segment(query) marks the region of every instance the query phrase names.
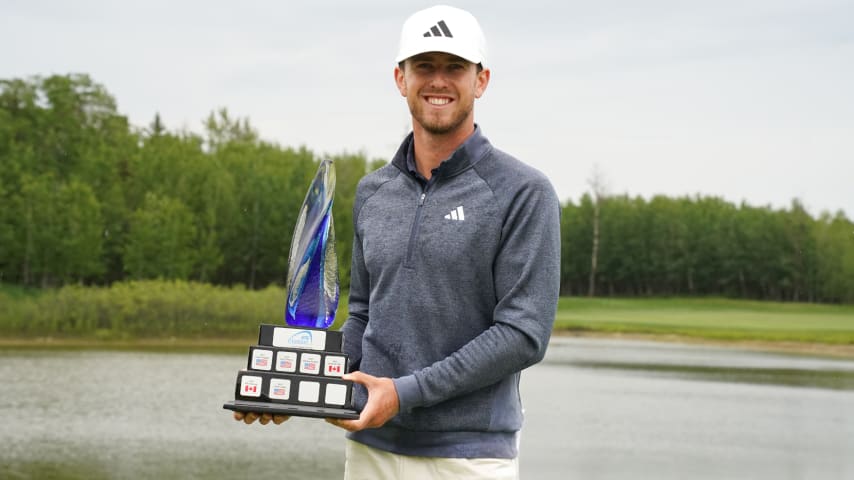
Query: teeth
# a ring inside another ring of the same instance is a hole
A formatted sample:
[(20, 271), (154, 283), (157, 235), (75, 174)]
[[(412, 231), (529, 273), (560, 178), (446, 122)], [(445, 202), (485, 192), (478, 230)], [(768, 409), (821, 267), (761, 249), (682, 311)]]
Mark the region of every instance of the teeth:
[(444, 105), (450, 102), (450, 99), (447, 98), (429, 97), (428, 100), (429, 103), (435, 105)]

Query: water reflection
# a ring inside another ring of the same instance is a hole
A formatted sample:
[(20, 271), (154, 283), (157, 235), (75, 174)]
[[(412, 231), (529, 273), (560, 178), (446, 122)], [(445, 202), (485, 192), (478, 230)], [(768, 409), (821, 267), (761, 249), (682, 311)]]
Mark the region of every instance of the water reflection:
[(744, 351), (728, 348), (629, 341), (556, 339), (545, 362), (523, 375), (523, 390), (528, 408), (523, 436), (522, 466), (528, 466), (533, 478), (636, 479), (854, 479), (854, 393), (850, 388), (854, 365), (853, 361)]
[(691, 380), (789, 386), (798, 387), (824, 388), (838, 390), (854, 390), (854, 372), (788, 369), (784, 368), (748, 368), (657, 364), (653, 363), (588, 362), (575, 362), (571, 365), (583, 368), (623, 370), (621, 371), (641, 373), (649, 375)]
[(675, 379), (832, 389), (837, 390), (854, 390), (854, 361), (801, 355), (746, 351), (734, 348), (652, 342), (594, 339), (578, 339), (558, 338), (552, 343), (546, 363), (588, 369), (621, 371), (626, 374), (665, 377)]
[[(854, 362), (659, 343), (555, 339), (544, 362), (526, 371), (521, 380), (527, 420), (522, 436), (521, 468), (524, 479), (585, 479), (854, 478)], [(122, 352), (0, 351), (0, 478), (292, 478), (341, 479), (343, 468), (343, 432), (319, 420), (294, 419), (281, 426), (247, 426), (233, 421), (221, 406), (233, 393), (233, 372), (246, 362), (243, 354), (177, 354)]]

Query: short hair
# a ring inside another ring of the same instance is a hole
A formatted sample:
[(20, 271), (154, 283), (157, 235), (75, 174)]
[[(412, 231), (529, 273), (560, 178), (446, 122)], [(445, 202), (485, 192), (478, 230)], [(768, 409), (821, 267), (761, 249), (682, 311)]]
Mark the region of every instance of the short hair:
[[(482, 63), (476, 63), (477, 71), (479, 73), (483, 70), (483, 66)], [(404, 70), (404, 68), (405, 60), (403, 60), (398, 63), (398, 67), (402, 70)]]

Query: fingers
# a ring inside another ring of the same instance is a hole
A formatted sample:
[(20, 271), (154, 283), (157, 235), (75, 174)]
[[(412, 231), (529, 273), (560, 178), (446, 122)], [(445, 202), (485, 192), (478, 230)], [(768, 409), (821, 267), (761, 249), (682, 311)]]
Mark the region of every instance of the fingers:
[(368, 428), (376, 428), (383, 425), (397, 414), (399, 410), (399, 399), (392, 379), (376, 377), (358, 371), (344, 376), (344, 380), (349, 380), (366, 386), (368, 398), (358, 420), (327, 419), (327, 422), (351, 432), (362, 430)]
[(342, 379), (363, 385), (369, 390), (369, 400), (367, 404), (360, 415), (360, 419), (356, 420), (350, 420), (334, 418), (325, 418), (326, 422), (350, 432), (354, 432), (366, 428), (366, 423), (365, 419), (371, 416), (371, 412), (373, 408), (372, 402), (370, 402), (370, 392), (373, 381), (377, 378), (359, 371), (355, 371), (344, 375)]
[(361, 426), (356, 424), (357, 420), (348, 420), (333, 418), (325, 418), (326, 422), (333, 425), (346, 430), (350, 432), (361, 430)]
[(378, 378), (364, 373), (360, 371), (356, 371), (344, 375), (342, 378), (344, 380), (348, 380), (368, 387), (372, 380)]
[(262, 414), (255, 412), (244, 412), (234, 411), (233, 416), (236, 421), (242, 421), (247, 424), (253, 424), (257, 419), (261, 425), (266, 425), (272, 421), (275, 425), (279, 425), (288, 420), (291, 417), (287, 415), (274, 415), (267, 413)]
[(243, 419), (244, 423), (248, 424), (252, 424), (255, 420), (259, 418), (259, 414), (255, 412), (246, 412)]

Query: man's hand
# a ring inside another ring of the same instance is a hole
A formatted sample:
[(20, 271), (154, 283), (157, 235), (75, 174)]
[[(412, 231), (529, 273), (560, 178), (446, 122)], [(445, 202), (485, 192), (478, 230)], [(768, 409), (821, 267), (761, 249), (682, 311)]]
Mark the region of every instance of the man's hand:
[(358, 420), (349, 420), (326, 418), (327, 422), (352, 432), (370, 428), (377, 428), (383, 425), (397, 414), (399, 410), (399, 399), (392, 379), (376, 377), (358, 371), (343, 376), (343, 380), (351, 380), (366, 387), (368, 394), (368, 400)]
[(272, 420), (274, 424), (278, 425), (284, 422), (290, 418), (290, 416), (284, 415), (273, 415), (268, 413), (260, 414), (256, 412), (245, 412), (234, 411), (234, 419), (237, 421), (242, 421), (247, 424), (251, 424), (260, 418), (259, 423), (263, 425), (267, 425)]

